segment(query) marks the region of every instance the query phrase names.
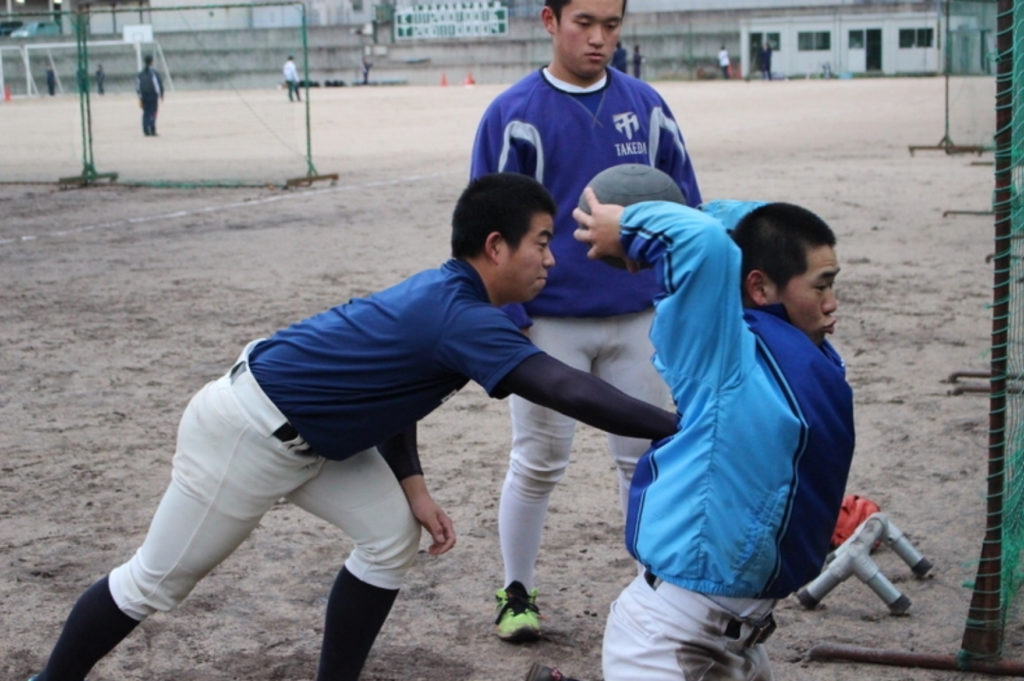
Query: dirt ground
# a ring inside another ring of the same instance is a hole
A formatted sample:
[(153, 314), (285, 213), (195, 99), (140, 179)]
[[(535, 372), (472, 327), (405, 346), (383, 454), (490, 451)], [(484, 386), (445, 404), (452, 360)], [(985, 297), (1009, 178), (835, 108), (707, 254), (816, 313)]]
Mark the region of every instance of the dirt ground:
[[(499, 86), (350, 88), (312, 94), (316, 169), (340, 177), (289, 191), (279, 185), (296, 168), (294, 146), (280, 167), (211, 103), (214, 93), (172, 93), (161, 108), (158, 139), (142, 138), (130, 95), (109, 94), (103, 104), (122, 117), (117, 142), (106, 136), (97, 149), (97, 171), (118, 170), (124, 178), (201, 178), (209, 158), (273, 186), (233, 188), (157, 188), (104, 184), (84, 189), (60, 189), (52, 180), (82, 168), (75, 150), (44, 154), (39, 130), (67, 129), (69, 99), (0, 102), (0, 180), (50, 179), (49, 183), (0, 184), (0, 460), (0, 611), (6, 624), (0, 647), (0, 675), (18, 681), (39, 670), (75, 597), (136, 548), (167, 482), (177, 418), (195, 389), (227, 369), (245, 342), (328, 307), (378, 289), (447, 258), (449, 212), (466, 179), (475, 123)], [(874, 556), (882, 570), (913, 603), (905, 617), (890, 616), (883, 602), (854, 577), (842, 583), (812, 612), (791, 598), (778, 605), (779, 630), (767, 645), (778, 679), (918, 681), (976, 676), (908, 667), (811, 661), (807, 651), (820, 643), (953, 656), (960, 647), (983, 532), (988, 406), (983, 393), (950, 394), (952, 371), (987, 369), (990, 325), (992, 226), (990, 156), (950, 156), (934, 150), (908, 154), (908, 144), (934, 144), (943, 136), (943, 80), (922, 78), (892, 80), (657, 83), (683, 128), (706, 198), (782, 199), (806, 205), (826, 218), (838, 234), (840, 322), (834, 342), (846, 359), (856, 398), (858, 445), (849, 490), (875, 499), (935, 567), (923, 581), (885, 547)], [(553, 498), (537, 576), (546, 635), (538, 644), (513, 647), (492, 635), (493, 594), (502, 576), (496, 531), (496, 502), (507, 459), (509, 429), (506, 405), (470, 385), (422, 423), (420, 439), (428, 483), (456, 523), (458, 546), (442, 558), (421, 554), (363, 672), (368, 681), (521, 679), (532, 660), (544, 661), (589, 681), (601, 678), (600, 651), (606, 608), (635, 572), (623, 546), (614, 476), (601, 433), (581, 425), (568, 476)], [(270, 511), (252, 537), (173, 613), (151, 617), (93, 671), (91, 681), (301, 680), (314, 678), (326, 594), (350, 544), (340, 532), (285, 504)], [(1006, 629), (1007, 658), (1020, 657), (1024, 630), (1016, 619)], [(270, 107), (287, 105), (276, 90), (260, 98)]]

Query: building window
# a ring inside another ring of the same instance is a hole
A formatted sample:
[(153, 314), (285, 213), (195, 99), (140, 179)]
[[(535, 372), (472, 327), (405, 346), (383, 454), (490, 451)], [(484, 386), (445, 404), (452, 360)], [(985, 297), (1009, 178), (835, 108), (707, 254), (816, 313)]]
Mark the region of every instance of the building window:
[(933, 46), (934, 34), (933, 29), (929, 28), (920, 28), (916, 29), (899, 29), (899, 48), (927, 48)]
[(826, 51), (831, 49), (830, 43), (831, 41), (831, 33), (827, 31), (822, 31), (818, 32), (798, 32), (798, 51)]
[(863, 49), (865, 45), (865, 35), (863, 30), (849, 30), (849, 36), (848, 45), (850, 49)]
[(780, 37), (780, 33), (776, 32), (768, 32), (764, 33), (756, 32), (750, 32), (750, 45), (759, 49), (766, 44), (770, 45), (774, 51), (779, 50), (781, 42)]

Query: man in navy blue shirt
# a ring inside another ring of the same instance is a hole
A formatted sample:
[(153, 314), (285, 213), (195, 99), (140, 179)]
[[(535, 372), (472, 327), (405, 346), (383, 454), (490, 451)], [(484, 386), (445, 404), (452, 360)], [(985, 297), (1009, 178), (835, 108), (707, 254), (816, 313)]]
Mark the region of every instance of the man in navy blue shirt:
[(532, 178), (504, 172), (481, 177), (469, 184), (457, 203), (452, 220), (452, 258), (437, 269), (423, 271), (384, 291), (340, 305), (249, 344), (226, 374), (207, 384), (189, 402), (179, 428), (171, 482), (134, 557), (88, 588), (71, 611), (45, 668), (34, 681), (79, 681), (148, 615), (173, 608), (250, 534), (266, 511), (283, 498), (344, 530), (355, 544), (328, 597), (318, 681), (355, 681), (418, 550), (421, 525), (431, 534), (430, 554), (440, 555), (456, 543), (452, 522), (427, 492), (416, 449), (416, 423), (472, 379), (497, 399), (514, 393), (610, 432), (655, 441), (676, 431), (676, 415), (628, 396), (595, 377), (562, 364), (537, 348), (498, 306), (528, 301), (542, 291), (555, 260), (550, 250), (556, 207), (549, 193)]

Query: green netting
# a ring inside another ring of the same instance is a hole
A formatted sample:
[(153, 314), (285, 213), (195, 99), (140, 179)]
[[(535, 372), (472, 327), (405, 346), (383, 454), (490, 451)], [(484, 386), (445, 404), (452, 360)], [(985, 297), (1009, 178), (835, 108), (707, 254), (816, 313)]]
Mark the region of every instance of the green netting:
[[(298, 0), (272, 0), (258, 3), (211, 4), (144, 9), (114, 5), (91, 11), (87, 5), (74, 12), (55, 12), (47, 15), (62, 26), (59, 35), (11, 42), (0, 54), (0, 81), (9, 100), (0, 128), (7, 156), (18, 161), (3, 172), (0, 181), (89, 181), (114, 178), (123, 183), (188, 186), (301, 182), (318, 177), (313, 161), (308, 90), (300, 103), (291, 103), (282, 88), (282, 65), (287, 55), (294, 55), (301, 79), (309, 80), (306, 6)], [(135, 80), (145, 54), (153, 56), (153, 66), (161, 73), (166, 97), (157, 115), (158, 140), (142, 138), (140, 105), (135, 93)], [(95, 72), (101, 64), (105, 73), (105, 93), (99, 94)], [(55, 91), (47, 92), (46, 69), (55, 73)]]
[[(998, 183), (1005, 186), (994, 209), (1000, 220), (1007, 220), (1010, 270), (1007, 277), (1010, 287), (1007, 302), (1009, 307), (1006, 358), (1006, 375), (1012, 377), (1024, 377), (1024, 299), (1019, 288), (1024, 276), (1024, 250), (1021, 243), (1021, 236), (1024, 229), (1024, 99), (1020, 96), (1024, 89), (1024, 4), (1017, 2), (1013, 11), (1011, 49), (999, 55), (1000, 59), (1010, 60), (1012, 68), (1008, 75), (1000, 75), (1011, 95), (1002, 129), (996, 133), (1000, 140), (1005, 140), (996, 150), (1000, 161)], [(1005, 483), (1002, 585), (1003, 619), (1022, 583), (1021, 551), (1024, 546), (1024, 394), (1008, 386), (1006, 398), (1006, 479)]]
[(988, 488), (986, 530), (960, 655), (961, 659), (1002, 657), (1005, 625), (1019, 608), (1018, 594), (1024, 578), (1021, 569), (1021, 552), (1024, 547), (1024, 395), (1021, 391), (1024, 374), (1024, 297), (1019, 289), (1024, 278), (1024, 251), (1020, 242), (1024, 225), (1024, 96), (1024, 4), (1002, 1), (997, 19), (996, 91), (993, 212), (995, 216), (995, 237), (990, 414)]

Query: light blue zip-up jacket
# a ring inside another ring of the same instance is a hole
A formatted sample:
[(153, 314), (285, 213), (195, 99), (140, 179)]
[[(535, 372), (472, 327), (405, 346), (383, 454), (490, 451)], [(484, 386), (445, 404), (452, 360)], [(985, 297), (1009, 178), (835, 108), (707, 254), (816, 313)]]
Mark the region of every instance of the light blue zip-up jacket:
[(658, 299), (651, 336), (656, 352), (653, 362), (669, 386), (682, 416), (679, 433), (654, 445), (639, 463), (633, 479), (625, 540), (631, 553), (661, 579), (692, 591), (729, 597), (784, 598), (817, 576), (823, 566), (843, 495), (854, 449), (852, 394), (841, 358), (827, 341), (820, 347), (789, 322), (781, 305), (744, 310), (740, 290), (741, 253), (727, 232), (743, 215), (761, 203), (713, 202), (699, 210), (661, 202), (628, 206), (621, 219), (621, 240), (630, 258), (652, 264), (664, 294)]

